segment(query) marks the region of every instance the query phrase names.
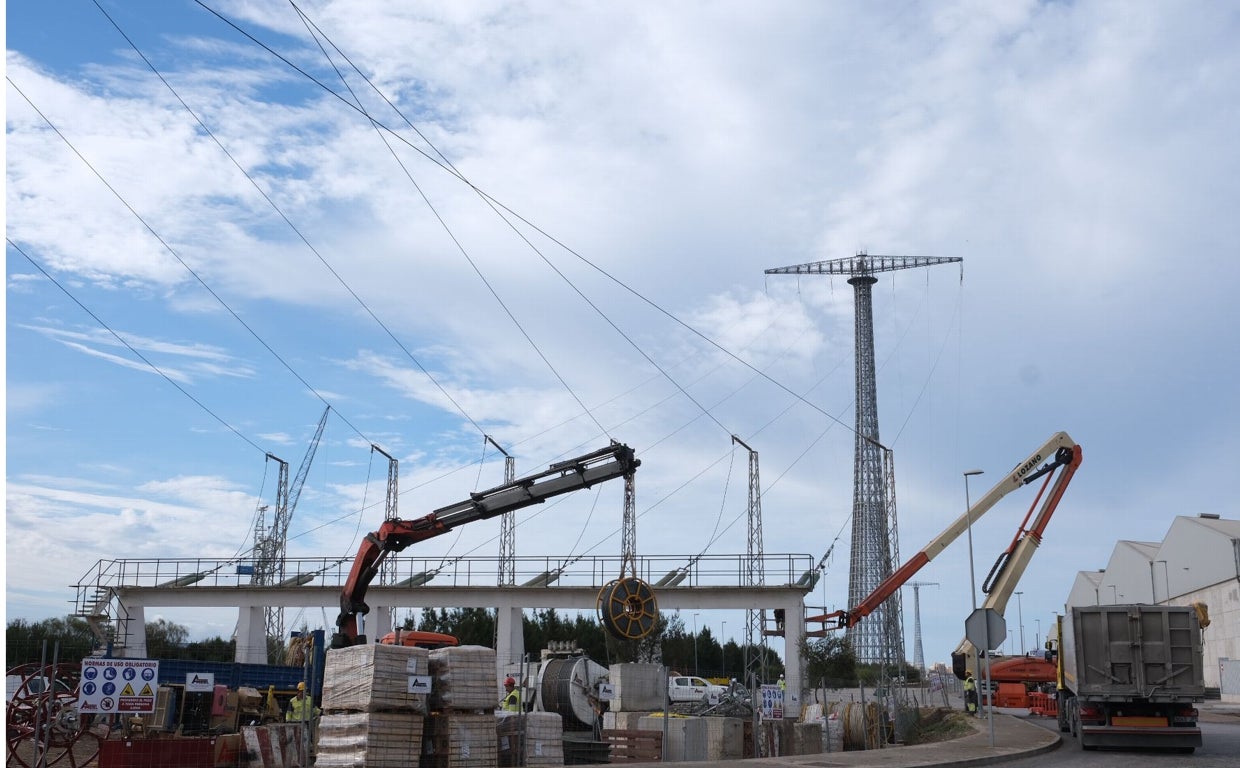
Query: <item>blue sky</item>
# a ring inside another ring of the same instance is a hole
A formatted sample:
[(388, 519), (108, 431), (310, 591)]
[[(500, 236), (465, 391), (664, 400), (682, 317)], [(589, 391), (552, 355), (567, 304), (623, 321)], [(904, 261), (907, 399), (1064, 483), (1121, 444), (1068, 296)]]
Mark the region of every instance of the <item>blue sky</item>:
[[(34, 619), (65, 615), (75, 582), (100, 558), (229, 557), (247, 547), (257, 506), (275, 500), (268, 450), (297, 468), (326, 402), (334, 408), (291, 527), (290, 556), (345, 556), (381, 520), (384, 471), (367, 448), (374, 442), (401, 460), (401, 516), (415, 517), (503, 479), (483, 432), (511, 449), (520, 475), (617, 439), (638, 449), (638, 547), (642, 555), (744, 552), (745, 455), (733, 455), (732, 432), (761, 453), (765, 552), (821, 555), (844, 532), (810, 606), (844, 607), (853, 436), (822, 413), (853, 423), (853, 290), (840, 278), (764, 277), (765, 268), (868, 253), (963, 257), (963, 265), (883, 274), (874, 289), (881, 439), (895, 450), (902, 553), (909, 557), (964, 510), (963, 470), (982, 468), (975, 495), (1058, 429), (1082, 443), (1086, 458), (1021, 589), (1027, 637), (1064, 602), (1076, 571), (1103, 567), (1117, 539), (1160, 540), (1176, 514), (1236, 514), (1227, 489), (1237, 461), (1237, 153), (1240, 14), (1233, 3), (933, 3), (595, 4), (304, 2), (188, 2), (99, 3), (88, 2), (7, 4), (6, 313), (6, 616)], [(519, 555), (618, 551), (619, 486), (574, 498), (518, 528)], [(970, 610), (967, 548), (962, 541), (921, 573), (925, 657), (946, 660)], [(1032, 500), (1014, 496), (974, 530), (977, 570), (986, 572)], [(422, 545), (419, 555), (495, 554), (496, 522)], [(197, 636), (230, 635), (229, 617), (169, 613)], [(499, 217), (439, 157), (521, 219)], [(741, 613), (702, 620), (740, 630)], [(105, 324), (182, 388), (153, 372)], [(763, 370), (775, 386), (701, 338)], [(385, 132), (345, 101), (357, 98)]]

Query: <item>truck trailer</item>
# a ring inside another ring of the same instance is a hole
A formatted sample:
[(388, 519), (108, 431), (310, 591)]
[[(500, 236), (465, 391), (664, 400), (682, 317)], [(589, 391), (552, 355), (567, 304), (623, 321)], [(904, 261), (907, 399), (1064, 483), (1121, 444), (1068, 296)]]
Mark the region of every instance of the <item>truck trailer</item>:
[(1201, 629), (1207, 622), (1195, 607), (1135, 605), (1073, 606), (1058, 620), (1058, 661), (1059, 727), (1062, 732), (1070, 731), (1084, 751), (1099, 747), (1162, 748), (1191, 754), (1202, 742), (1195, 703), (1205, 700)]

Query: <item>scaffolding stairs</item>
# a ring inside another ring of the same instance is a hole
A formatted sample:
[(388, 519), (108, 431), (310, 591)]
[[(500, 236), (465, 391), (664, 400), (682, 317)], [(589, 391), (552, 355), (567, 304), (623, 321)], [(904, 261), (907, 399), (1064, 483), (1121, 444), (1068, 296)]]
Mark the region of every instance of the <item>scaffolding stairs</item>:
[(124, 629), (124, 621), (117, 613), (115, 609), (113, 589), (97, 582), (92, 585), (78, 585), (73, 617), (85, 620), (95, 643), (92, 655), (102, 655), (109, 652), (115, 656), (123, 647)]

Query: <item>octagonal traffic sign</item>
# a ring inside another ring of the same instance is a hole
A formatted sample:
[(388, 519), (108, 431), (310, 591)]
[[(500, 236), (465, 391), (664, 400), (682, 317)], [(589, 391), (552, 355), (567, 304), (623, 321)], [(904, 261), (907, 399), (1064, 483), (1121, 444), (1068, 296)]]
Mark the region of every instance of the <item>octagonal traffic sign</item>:
[(1003, 616), (993, 608), (980, 608), (974, 610), (966, 620), (965, 627), (966, 638), (977, 648), (987, 651), (995, 650), (1005, 640), (1007, 635), (1006, 622)]

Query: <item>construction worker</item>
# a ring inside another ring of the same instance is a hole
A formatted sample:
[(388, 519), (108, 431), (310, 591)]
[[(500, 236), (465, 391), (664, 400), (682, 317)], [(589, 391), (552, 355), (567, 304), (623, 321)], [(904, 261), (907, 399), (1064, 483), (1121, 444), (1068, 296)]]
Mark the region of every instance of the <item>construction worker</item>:
[(786, 690), (786, 683), (783, 674), (780, 674), (777, 684), (780, 691), (783, 692)]
[(504, 681), (505, 695), (500, 704), (500, 708), (504, 711), (509, 712), (521, 712), (520, 692), (515, 688), (515, 679), (509, 675)]
[(297, 693), (290, 703), (284, 719), (288, 722), (311, 722), (321, 714), (321, 710), (314, 706), (312, 699), (306, 695), (306, 686), (305, 682), (298, 682), (297, 687)]
[(966, 678), (963, 686), (964, 690), (965, 708), (967, 713), (973, 716), (977, 715), (978, 702), (976, 682), (975, 682), (972, 671), (968, 670), (966, 674)]

